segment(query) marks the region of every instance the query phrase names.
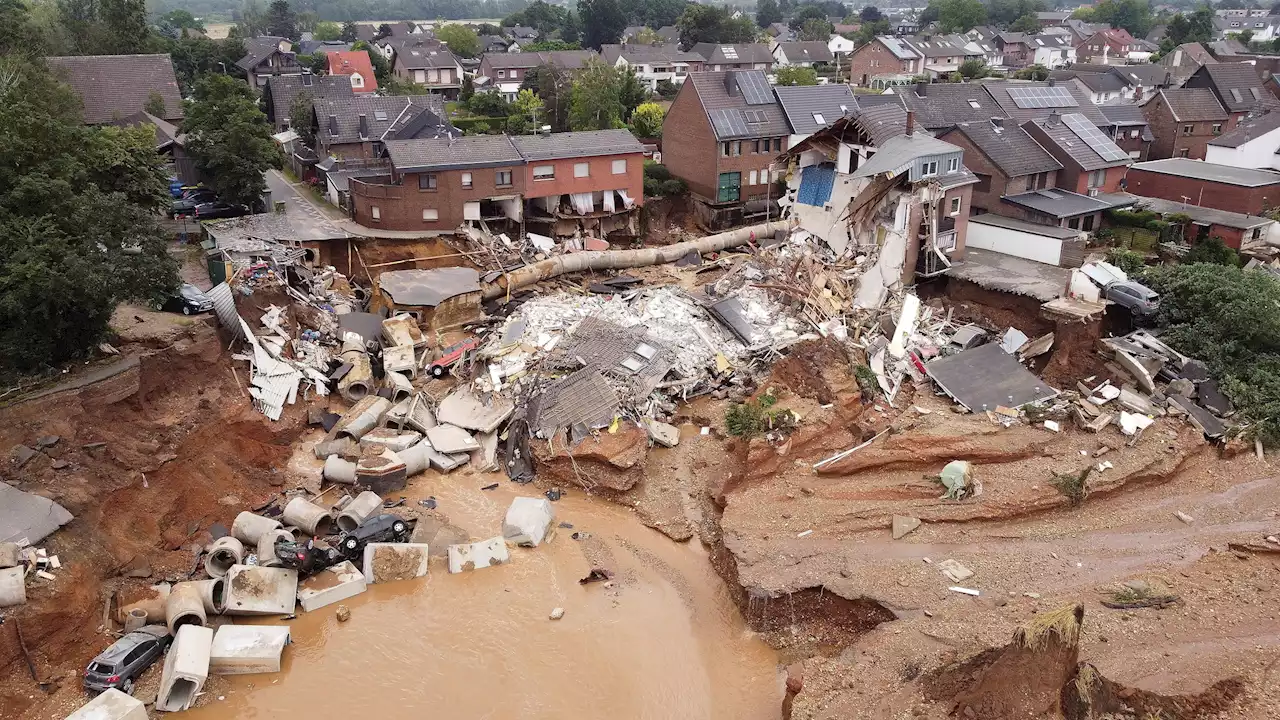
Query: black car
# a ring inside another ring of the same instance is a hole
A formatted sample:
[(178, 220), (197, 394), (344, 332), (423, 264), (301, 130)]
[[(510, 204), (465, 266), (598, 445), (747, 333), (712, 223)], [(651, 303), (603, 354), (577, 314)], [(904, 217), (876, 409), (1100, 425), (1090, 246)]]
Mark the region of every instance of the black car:
[(214, 202), (217, 198), (217, 194), (212, 190), (205, 188), (198, 188), (184, 191), (182, 197), (171, 203), (170, 216), (175, 217), (193, 214), (198, 205)]
[(213, 301), (197, 287), (188, 283), (184, 283), (175, 294), (165, 299), (160, 305), (161, 310), (172, 312), (180, 312), (185, 315), (190, 315), (209, 311), (213, 309)]
[(412, 522), (391, 514), (384, 513), (370, 518), (354, 530), (342, 533), (338, 540), (338, 546), (343, 555), (352, 560), (362, 559), (364, 546), (368, 543), (401, 542), (408, 542), (412, 534)]
[(223, 219), (239, 217), (248, 214), (248, 208), (242, 205), (233, 204), (221, 201), (215, 201), (196, 205), (194, 211), (195, 220)]
[(122, 637), (93, 659), (84, 672), (83, 687), (90, 692), (101, 692), (111, 688), (130, 694), (136, 679), (162, 656), (173, 639), (164, 625), (147, 625)]

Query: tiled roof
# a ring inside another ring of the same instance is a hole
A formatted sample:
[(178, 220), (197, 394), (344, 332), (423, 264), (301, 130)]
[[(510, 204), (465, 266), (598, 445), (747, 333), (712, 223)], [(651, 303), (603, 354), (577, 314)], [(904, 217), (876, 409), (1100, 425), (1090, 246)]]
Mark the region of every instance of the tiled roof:
[(443, 45), (437, 46), (414, 44), (407, 44), (399, 47), (395, 54), (395, 62), (406, 69), (449, 68), (455, 68), (459, 66), (459, 59)]
[(1123, 79), (1110, 72), (1080, 72), (1072, 70), (1053, 70), (1049, 76), (1057, 81), (1074, 80), (1080, 82), (1089, 90), (1093, 92), (1121, 92), (1127, 85)]
[[(437, 119), (445, 117), (442, 96), (437, 94), (413, 96), (359, 96), (339, 98), (323, 98), (314, 100), (313, 105), (317, 124), (316, 139), (323, 145), (354, 143), (381, 139), (383, 135), (404, 126), (424, 110), (431, 112)], [(360, 115), (365, 117), (366, 131), (362, 138), (360, 130)]]
[(510, 140), (520, 154), (526, 161), (537, 161), (622, 154), (644, 153), (644, 146), (636, 140), (630, 131), (623, 129), (569, 132), (546, 135), (532, 135), (514, 136)]
[[(1111, 151), (1121, 158), (1117, 160), (1108, 159), (1097, 152), (1091, 144), (1073, 130), (1067, 123), (1067, 119), (1074, 117), (1080, 122), (1089, 123), (1082, 115), (1068, 113), (1060, 116), (1029, 121), (1035, 124), (1052, 142), (1085, 171), (1092, 171), (1115, 166), (1131, 164), (1131, 160), (1126, 153), (1099, 132), (1095, 136), (1103, 149)], [(1095, 129), (1089, 124), (1089, 129)]]
[(895, 89), (907, 108), (913, 111), (918, 125), (932, 130), (946, 128), (962, 122), (987, 122), (993, 117), (1005, 117), (1006, 113), (978, 83), (934, 83), (921, 86), (907, 85)]
[(263, 95), (269, 98), (270, 119), (278, 123), (289, 116), (290, 106), (299, 93), (306, 92), (313, 98), (331, 98), (352, 97), (354, 93), (348, 78), (344, 76), (319, 76), (305, 74), (301, 75), (282, 75), (269, 77)]
[(1060, 112), (1078, 112), (1088, 117), (1090, 121), (1099, 126), (1108, 124), (1106, 118), (1090, 99), (1086, 91), (1074, 83), (1063, 83), (1076, 101), (1078, 105), (1064, 108), (1019, 108), (1008, 92), (1010, 88), (1040, 88), (1049, 87), (1049, 82), (1003, 81), (990, 81), (982, 83), (992, 97), (1010, 117), (1019, 122), (1041, 117), (1046, 117), (1056, 109)]
[(251, 37), (242, 40), (247, 54), (236, 62), (237, 66), (246, 71), (251, 70), (274, 53), (279, 52), (280, 43), (288, 40), (287, 38), (270, 36)]
[(374, 92), (377, 88), (377, 82), (371, 59), (365, 50), (347, 51), (328, 52), (327, 57), (330, 76), (339, 76), (346, 77), (358, 73), (364, 81), (362, 92)]
[[(858, 110), (858, 104), (850, 87), (843, 84), (831, 84), (814, 86), (776, 86), (774, 92), (795, 134), (810, 134), (830, 124), (843, 115)], [(815, 117), (815, 113), (822, 118), (821, 124)]]
[(679, 40), (679, 28), (671, 24), (671, 26), (664, 26), (658, 29), (657, 32), (659, 38), (666, 42), (675, 42)]
[(756, 43), (735, 44), (699, 43), (692, 47), (691, 51), (705, 58), (711, 64), (739, 64), (743, 63), (752, 64), (759, 63), (772, 64), (774, 59), (767, 45)]
[(1133, 103), (1100, 104), (1099, 108), (1111, 125), (1124, 126), (1147, 125), (1148, 122), (1142, 112), (1142, 108), (1138, 105)]
[(1280, 129), (1280, 111), (1272, 111), (1262, 115), (1242, 121), (1238, 126), (1229, 132), (1209, 140), (1207, 144), (1216, 146), (1236, 148), (1252, 140)]
[(1157, 64), (1146, 63), (1148, 64), (1140, 64), (1117, 66), (1112, 66), (1112, 72), (1119, 76), (1131, 86), (1143, 85), (1148, 86), (1163, 85), (1172, 81), (1170, 70)]
[(918, 55), (927, 59), (942, 57), (960, 57), (981, 55), (981, 53), (967, 49), (965, 40), (958, 36), (931, 36), (918, 35), (901, 38), (913, 48)]
[(778, 44), (786, 59), (790, 63), (800, 63), (805, 62), (818, 63), (834, 61), (834, 57), (825, 42), (815, 41), (804, 41), (800, 42), (783, 42)]
[[(717, 111), (760, 110), (763, 114), (763, 121), (756, 123), (746, 123), (747, 133), (735, 135), (723, 134), (717, 129), (717, 139), (725, 139), (747, 137), (776, 137), (790, 134), (790, 128), (781, 107), (773, 97), (771, 103), (752, 106), (747, 104), (740, 92), (731, 95), (726, 84), (730, 75), (739, 74), (754, 74), (759, 76), (757, 82), (768, 86), (762, 71), (742, 70), (730, 72), (725, 71), (689, 73), (686, 83), (692, 82), (703, 107), (710, 120)], [(713, 130), (717, 126), (712, 122)]]
[(81, 99), (85, 124), (101, 124), (124, 118), (144, 110), (153, 93), (157, 93), (164, 102), (163, 120), (177, 120), (183, 118), (182, 101), (170, 56), (166, 54), (147, 55), (75, 56), (46, 58), (50, 65)]
[(471, 167), (498, 167), (524, 164), (524, 160), (514, 146), (510, 138), (504, 135), (480, 135), (446, 139), (389, 140), (385, 144), (387, 152), (397, 170), (401, 172), (413, 172), (421, 170), (441, 170)]
[(518, 68), (531, 68), (546, 64), (565, 69), (578, 69), (584, 66), (588, 60), (600, 57), (594, 50), (580, 50), (576, 51), (552, 51), (488, 54), (484, 57), (494, 69)]
[(338, 40), (323, 41), (313, 40), (305, 40), (299, 42), (296, 50), (298, 54), (308, 55), (312, 55), (318, 52), (343, 51), (350, 51), (352, 43), (345, 42)]
[(1180, 121), (1215, 121), (1226, 120), (1229, 116), (1210, 88), (1180, 88), (1162, 89), (1155, 97), (1163, 98), (1174, 119)]
[[(866, 133), (871, 140), (873, 145), (880, 147), (891, 138), (905, 134), (906, 126), (906, 111), (900, 106), (885, 104), (871, 107), (862, 107), (853, 115), (852, 124)], [(923, 134), (917, 131), (917, 135)]]
[(1189, 84), (1194, 83), (1202, 74), (1207, 75), (1208, 81), (1216, 90), (1217, 97), (1230, 112), (1240, 112), (1250, 110), (1270, 103), (1276, 99), (1263, 88), (1262, 81), (1254, 65), (1247, 63), (1218, 63), (1204, 66), (1196, 72)]
[[(1020, 127), (1011, 122), (1006, 122), (1002, 128), (998, 128), (990, 121), (958, 124), (954, 131), (962, 134), (1008, 177), (1016, 177), (1061, 169), (1062, 165)], [(944, 140), (948, 138), (948, 133), (941, 136)]]
[(601, 55), (606, 64), (614, 65), (619, 57), (632, 64), (703, 62), (704, 58), (696, 53), (681, 51), (678, 45), (673, 43), (655, 45), (619, 44), (606, 44), (601, 46)]

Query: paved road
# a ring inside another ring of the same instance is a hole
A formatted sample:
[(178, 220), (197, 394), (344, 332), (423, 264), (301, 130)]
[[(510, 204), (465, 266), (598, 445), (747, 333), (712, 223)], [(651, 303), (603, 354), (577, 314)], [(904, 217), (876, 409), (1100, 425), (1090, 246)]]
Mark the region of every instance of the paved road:
[(313, 202), (306, 193), (301, 192), (279, 171), (273, 169), (267, 171), (264, 175), (274, 203), (283, 201), (286, 205), (286, 212), (297, 230), (300, 237), (307, 237), (317, 239), (325, 239), (348, 236), (345, 225), (348, 221), (335, 219), (328, 215), (326, 211)]

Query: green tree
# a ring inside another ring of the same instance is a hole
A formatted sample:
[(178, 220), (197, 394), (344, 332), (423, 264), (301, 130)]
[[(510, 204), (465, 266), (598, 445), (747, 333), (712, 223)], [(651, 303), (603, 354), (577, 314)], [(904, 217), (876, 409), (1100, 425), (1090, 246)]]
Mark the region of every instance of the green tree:
[(353, 51), (365, 51), (369, 57), (375, 72), (375, 77), (381, 89), (394, 81), (392, 66), (382, 53), (365, 41), (355, 41), (352, 46)]
[(1033, 14), (1028, 14), (1022, 16), (1009, 25), (1009, 31), (1030, 34), (1034, 34), (1040, 31), (1040, 25), (1037, 16)]
[(827, 14), (826, 9), (816, 4), (807, 4), (792, 15), (788, 23), (791, 30), (798, 32), (807, 20), (816, 19), (826, 22)]
[(602, 44), (617, 43), (628, 22), (617, 0), (578, 0), (577, 8), (584, 30), (583, 43), (585, 47), (598, 50)]
[(776, 84), (780, 86), (805, 85), (809, 86), (818, 84), (818, 77), (816, 72), (812, 67), (792, 66), (786, 66), (776, 69)]
[(1124, 28), (1133, 36), (1141, 38), (1147, 36), (1155, 22), (1153, 12), (1148, 0), (1103, 0), (1093, 7), (1090, 14), (1093, 22), (1100, 22), (1109, 24), (1114, 28)]
[(629, 125), (631, 132), (638, 138), (647, 139), (661, 137), (665, 112), (660, 104), (647, 102), (640, 105), (633, 111)]
[(940, 19), (940, 10), (939, 5), (935, 2), (930, 2), (925, 9), (920, 14), (917, 21), (922, 28)]
[(27, 8), (21, 0), (0, 0), (0, 56), (20, 56), (39, 57), (46, 51), (44, 39), (38, 27), (32, 19)]
[(164, 118), (167, 114), (166, 105), (163, 97), (159, 92), (152, 90), (149, 94), (143, 109), (146, 112), (157, 117)]
[(1203, 7), (1188, 16), (1182, 13), (1175, 14), (1166, 25), (1166, 35), (1165, 40), (1169, 43), (1168, 50), (1184, 43), (1208, 43), (1212, 38), (1214, 31), (1213, 20), (1215, 16), (1210, 8)]
[(798, 39), (802, 41), (820, 41), (824, 42), (828, 40), (834, 32), (834, 28), (832, 24), (825, 19), (810, 18), (804, 22), (797, 34)]
[(344, 42), (354, 43), (358, 37), (358, 25), (353, 21), (348, 20), (343, 24), (338, 38)]
[(991, 74), (990, 66), (982, 58), (973, 58), (962, 62), (958, 70), (962, 77), (966, 80), (979, 79), (987, 77)]
[(545, 104), (531, 89), (522, 89), (518, 93), (515, 101), (510, 104), (510, 114), (507, 126), (508, 132), (512, 134), (526, 134), (530, 132), (535, 132), (544, 124)]
[(653, 28), (645, 27), (638, 31), (635, 35), (629, 42), (636, 45), (656, 45), (662, 43), (662, 39)]
[(289, 112), (289, 119), (290, 127), (297, 133), (307, 147), (315, 147), (314, 107), (311, 93), (303, 91), (297, 94), (290, 103)]
[(727, 44), (753, 42), (758, 31), (754, 24), (744, 17), (736, 20), (732, 18), (728, 10), (709, 5), (691, 3), (681, 15), (676, 24), (679, 31), (680, 47), (687, 50), (699, 42), (723, 43)]
[(766, 28), (775, 23), (782, 22), (783, 15), (779, 6), (777, 0), (758, 0), (756, 14), (756, 24), (762, 28)]
[(207, 75), (195, 84), (194, 100), (188, 103), (182, 129), (187, 138), (186, 150), (195, 160), (197, 168), (211, 179), (208, 184), (225, 200), (234, 203), (255, 206), (266, 188), (264, 173), (267, 169), (280, 166), (280, 153), (271, 136), (271, 128), (264, 113), (259, 109), (252, 90), (242, 81), (223, 75)]
[(618, 76), (619, 90), (619, 101), (623, 107), (622, 120), (627, 121), (638, 106), (649, 100), (651, 94), (646, 85), (641, 81), (632, 67), (614, 68), (614, 72)]
[(297, 39), (300, 35), (298, 27), (298, 19), (287, 0), (273, 0), (267, 12), (266, 21), (266, 31), (268, 35), (293, 39)]
[(1187, 264), (1202, 263), (1225, 265), (1234, 267), (1239, 265), (1239, 257), (1236, 251), (1226, 246), (1220, 237), (1214, 236), (1194, 243), (1182, 261)]
[(342, 26), (335, 22), (327, 21), (323, 21), (317, 23), (313, 31), (313, 39), (319, 41), (336, 41), (341, 39), (342, 31)]
[(669, 80), (663, 79), (656, 82), (656, 92), (663, 100), (674, 100), (679, 91), (680, 86)]
[[(993, 24), (1002, 27), (1012, 26), (1015, 22), (1029, 15), (1035, 18), (1036, 13), (1050, 9), (1043, 0), (991, 0), (988, 4), (988, 21)], [(1027, 32), (1039, 32), (1038, 20), (1036, 26)]]
[(492, 117), (507, 117), (511, 115), (511, 106), (500, 94), (494, 91), (476, 92), (467, 103), (467, 108), (474, 114)]
[(859, 18), (861, 22), (869, 23), (873, 23), (884, 19), (883, 13), (876, 7), (868, 5), (862, 8), (859, 13)]
[(976, 26), (983, 24), (986, 20), (986, 9), (980, 0), (939, 0), (938, 5), (939, 16), (938, 21), (943, 32), (966, 32)]
[(328, 69), (328, 61), (327, 52), (320, 51), (309, 55), (301, 54), (296, 56), (296, 60), (300, 65), (309, 69), (311, 73), (318, 75), (327, 73)]
[(858, 32), (849, 38), (859, 45), (869, 42), (874, 38), (881, 35), (888, 35), (892, 32), (890, 24), (887, 19), (882, 19), (874, 22), (861, 24)]
[(104, 45), (98, 49), (101, 54), (137, 54), (146, 52), (150, 34), (150, 29), (147, 19), (145, 0), (98, 0), (99, 15), (104, 33)]
[(475, 93), (474, 81), (472, 74), (464, 74), (458, 98), (464, 105)]
[(193, 29), (203, 31), (205, 30), (204, 23), (199, 20), (189, 11), (185, 9), (174, 9), (161, 16), (162, 20), (172, 26), (179, 29)]
[(436, 38), (447, 45), (452, 52), (461, 57), (473, 58), (478, 56), (481, 48), (477, 34), (472, 30), (464, 25), (453, 23), (438, 27), (435, 31)]
[(622, 80), (616, 68), (597, 60), (588, 62), (573, 81), (569, 115), (569, 125), (574, 130), (598, 130), (622, 127), (624, 108), (621, 100)]
[(581, 45), (575, 42), (572, 43), (557, 39), (552, 40), (543, 40), (521, 46), (522, 52), (564, 51), (573, 50), (582, 50)]
[(522, 82), (521, 89), (531, 89), (543, 100), (546, 119), (552, 127), (553, 132), (563, 132), (569, 130), (569, 112), (572, 94), (572, 77), (565, 71), (554, 66), (544, 64), (529, 70)]
[(1015, 79), (1041, 81), (1047, 80), (1049, 76), (1050, 72), (1044, 65), (1035, 64), (1014, 72), (1011, 76)]

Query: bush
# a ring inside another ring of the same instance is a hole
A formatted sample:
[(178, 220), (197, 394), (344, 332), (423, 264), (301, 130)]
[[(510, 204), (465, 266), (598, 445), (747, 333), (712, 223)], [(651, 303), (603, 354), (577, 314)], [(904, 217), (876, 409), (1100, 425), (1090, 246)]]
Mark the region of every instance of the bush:
[(726, 410), (725, 421), (726, 429), (729, 434), (738, 437), (749, 438), (769, 430), (786, 428), (793, 424), (793, 416), (789, 410), (781, 409), (771, 410), (777, 403), (777, 397), (767, 393), (754, 400), (732, 405)]
[[(494, 118), (482, 117), (471, 117), (467, 118), (455, 118), (451, 120), (452, 124), (467, 135), (474, 135), (489, 134), (492, 130)], [(497, 119), (498, 122), (505, 122), (505, 120)]]
[(1115, 266), (1131, 276), (1138, 275), (1142, 273), (1146, 268), (1143, 256), (1141, 254), (1125, 248), (1111, 248), (1107, 254), (1107, 262)]
[(1182, 260), (1184, 264), (1204, 263), (1236, 267), (1240, 265), (1238, 254), (1232, 249), (1226, 246), (1220, 237), (1215, 236), (1194, 243)]
[(666, 100), (673, 100), (676, 96), (679, 90), (679, 86), (669, 80), (663, 80), (657, 81), (656, 90), (659, 96)]
[(1150, 227), (1151, 223), (1161, 221), (1161, 216), (1157, 213), (1152, 211), (1123, 209), (1107, 211), (1107, 219), (1114, 224), (1129, 227), (1155, 229)]
[(664, 165), (651, 161), (646, 161), (644, 168), (644, 190), (646, 197), (663, 197), (684, 194), (687, 190), (687, 184), (682, 179), (672, 176), (668, 168)]
[(504, 118), (510, 115), (510, 104), (498, 92), (476, 92), (466, 103), (467, 108), (473, 113), (490, 117)]

